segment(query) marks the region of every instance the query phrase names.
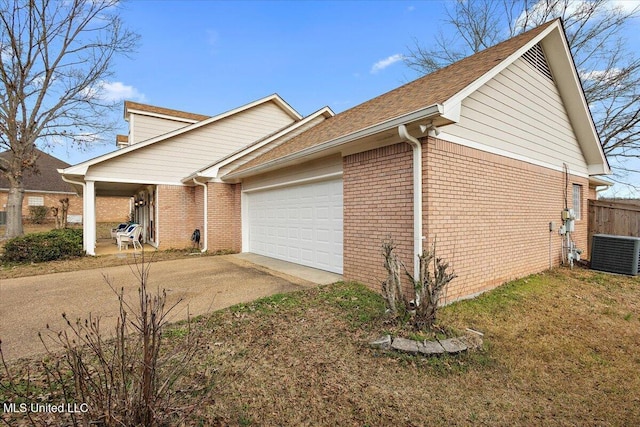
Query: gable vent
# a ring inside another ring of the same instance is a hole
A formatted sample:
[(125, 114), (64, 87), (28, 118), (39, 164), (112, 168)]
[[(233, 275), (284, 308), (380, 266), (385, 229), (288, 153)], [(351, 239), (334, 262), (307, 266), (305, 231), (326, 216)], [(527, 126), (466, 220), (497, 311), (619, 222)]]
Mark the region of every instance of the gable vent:
[(605, 235), (603, 234), (597, 234), (593, 236), (592, 244), (591, 269), (629, 275), (638, 275), (638, 270), (640, 259), (640, 238), (636, 237)]
[(553, 82), (553, 77), (542, 48), (539, 44), (533, 45), (533, 47), (523, 54), (523, 58), (535, 69)]

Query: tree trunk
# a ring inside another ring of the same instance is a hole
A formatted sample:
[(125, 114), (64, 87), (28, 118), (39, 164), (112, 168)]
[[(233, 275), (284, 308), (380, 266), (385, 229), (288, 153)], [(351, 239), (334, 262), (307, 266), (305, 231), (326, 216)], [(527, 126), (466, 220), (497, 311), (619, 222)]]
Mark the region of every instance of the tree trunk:
[(24, 185), (21, 178), (13, 182), (10, 183), (10, 188), (7, 199), (7, 204), (6, 208), (7, 216), (5, 235), (6, 238), (11, 238), (23, 235), (22, 207), (24, 196)]

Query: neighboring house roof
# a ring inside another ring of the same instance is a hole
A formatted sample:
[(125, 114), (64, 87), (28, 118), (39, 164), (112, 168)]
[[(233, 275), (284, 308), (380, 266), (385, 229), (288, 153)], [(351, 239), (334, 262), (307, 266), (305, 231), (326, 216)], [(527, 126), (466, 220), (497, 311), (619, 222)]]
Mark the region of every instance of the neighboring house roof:
[(150, 113), (153, 115), (164, 116), (186, 119), (195, 122), (205, 120), (211, 117), (211, 116), (197, 114), (161, 107), (154, 106), (130, 101), (125, 101), (124, 106), (124, 116), (127, 120), (129, 113), (133, 112)]
[[(266, 171), (269, 165), (282, 164), (285, 159), (295, 157), (297, 161), (305, 153), (316, 153), (322, 148), (350, 142), (367, 135), (369, 130), (379, 132), (412, 121), (437, 115), (450, 124), (459, 118), (461, 100), (497, 74), (555, 29), (560, 30), (564, 47), (563, 56), (569, 58), (573, 72), (570, 78), (565, 77), (562, 83), (572, 87), (565, 91), (573, 103), (568, 114), (581, 124), (576, 132), (589, 163), (604, 164), (599, 173), (608, 173), (608, 165), (595, 130), (565, 38), (560, 20), (554, 20), (427, 75), (334, 116), (257, 158), (250, 161), (228, 174), (227, 178), (236, 178)], [(560, 65), (568, 66), (559, 59)]]
[(113, 158), (125, 155), (131, 152), (168, 139), (191, 131), (247, 110), (261, 104), (268, 102), (273, 102), (295, 120), (298, 121), (303, 118), (297, 112), (276, 93), (232, 110), (180, 128), (170, 132), (128, 146), (119, 150), (114, 151), (67, 168), (60, 172), (66, 175), (85, 175), (89, 167)]
[[(74, 193), (73, 188), (67, 183), (63, 181), (57, 169), (69, 167), (69, 164), (40, 150), (36, 150), (38, 153), (38, 158), (36, 162), (37, 167), (37, 171), (29, 170), (24, 174), (24, 186), (26, 191), (39, 192)], [(8, 191), (10, 186), (8, 181), (4, 177), (0, 177), (0, 191)], [(7, 158), (11, 155), (9, 151), (0, 152), (0, 157)]]

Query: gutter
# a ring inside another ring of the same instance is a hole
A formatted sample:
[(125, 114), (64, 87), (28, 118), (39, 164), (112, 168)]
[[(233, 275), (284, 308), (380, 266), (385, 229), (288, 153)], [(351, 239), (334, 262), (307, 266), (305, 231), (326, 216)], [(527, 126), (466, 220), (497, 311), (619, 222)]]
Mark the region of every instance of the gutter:
[(193, 179), (194, 184), (199, 185), (203, 187), (204, 211), (203, 213), (204, 223), (203, 228), (204, 228), (203, 232), (203, 236), (204, 242), (203, 247), (201, 250), (202, 254), (208, 250), (208, 188), (206, 183), (202, 183), (197, 181), (197, 177), (202, 176), (198, 173)]
[(423, 119), (437, 115), (441, 115), (444, 107), (440, 104), (434, 104), (429, 106), (363, 129), (325, 142), (279, 158), (239, 171), (233, 171), (225, 175), (222, 179), (226, 180), (242, 178), (270, 170), (274, 168), (291, 162), (300, 160), (308, 156), (327, 150), (338, 147), (365, 137), (371, 136), (381, 132), (394, 129), (398, 125)]
[(420, 272), (420, 266), (417, 257), (423, 254), (423, 231), (422, 218), (423, 214), (422, 203), (422, 147), (420, 141), (408, 133), (406, 126), (403, 124), (398, 126), (398, 133), (402, 141), (411, 145), (413, 150), (413, 204), (414, 210), (413, 214), (414, 224), (414, 279), (418, 280)]

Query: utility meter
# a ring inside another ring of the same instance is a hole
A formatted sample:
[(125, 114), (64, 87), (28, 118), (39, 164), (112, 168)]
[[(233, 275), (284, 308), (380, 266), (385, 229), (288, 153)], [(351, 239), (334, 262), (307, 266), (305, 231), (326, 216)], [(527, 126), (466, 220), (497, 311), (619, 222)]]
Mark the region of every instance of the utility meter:
[(575, 214), (573, 209), (564, 209), (561, 216), (563, 221), (570, 220), (574, 220), (575, 218)]

